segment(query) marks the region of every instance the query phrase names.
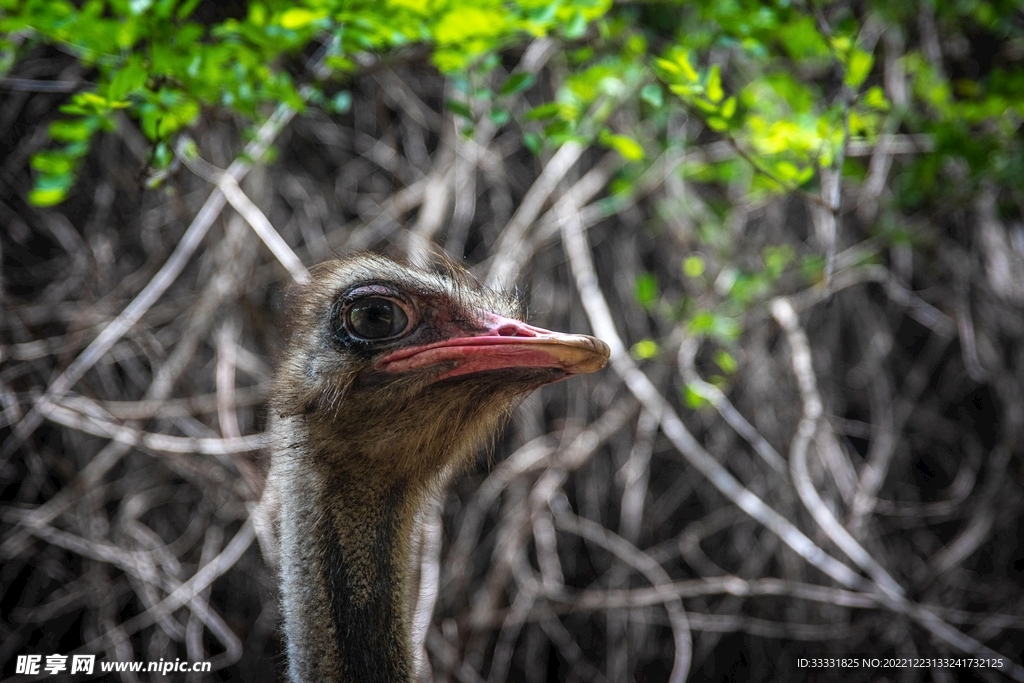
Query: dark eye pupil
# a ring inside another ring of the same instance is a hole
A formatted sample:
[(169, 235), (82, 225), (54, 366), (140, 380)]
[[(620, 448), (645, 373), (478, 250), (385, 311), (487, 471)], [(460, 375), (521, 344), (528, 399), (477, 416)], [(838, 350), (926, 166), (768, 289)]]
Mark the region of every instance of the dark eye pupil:
[(408, 324), (408, 319), (401, 307), (391, 300), (380, 298), (370, 297), (359, 301), (351, 305), (347, 314), (347, 321), (350, 331), (356, 335), (365, 339), (382, 339), (397, 335), (404, 331)]

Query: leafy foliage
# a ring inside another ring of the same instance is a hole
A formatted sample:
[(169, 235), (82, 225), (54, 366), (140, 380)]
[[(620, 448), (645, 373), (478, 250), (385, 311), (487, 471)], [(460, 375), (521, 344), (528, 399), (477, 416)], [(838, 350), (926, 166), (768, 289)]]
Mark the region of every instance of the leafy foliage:
[[(51, 146), (31, 159), (37, 177), (29, 201), (42, 206), (61, 203), (73, 186), (80, 165), (97, 135), (122, 124), (126, 113), (152, 143), (152, 166), (163, 169), (171, 162), (173, 137), (192, 126), (204, 108), (223, 107), (251, 122), (262, 108), (282, 103), (301, 110), (308, 102), (332, 112), (347, 112), (352, 100), (343, 85), (371, 55), (397, 55), (415, 45), (427, 48), (436, 67), (451, 78), (457, 93), (446, 105), (463, 123), (463, 134), (472, 135), (482, 113), (494, 126), (519, 125), (525, 147), (537, 155), (572, 140), (616, 151), (627, 164), (610, 187), (612, 199), (629, 197), (642, 173), (660, 153), (692, 143), (670, 133), (670, 121), (682, 114), (702, 121), (705, 135), (728, 142), (733, 152), (712, 160), (687, 160), (681, 171), (688, 180), (755, 197), (794, 191), (812, 199), (821, 191), (822, 171), (833, 168), (852, 181), (863, 181), (865, 169), (845, 155), (852, 144), (873, 145), (885, 131), (926, 134), (935, 151), (919, 156), (899, 177), (901, 210), (966, 192), (988, 181), (1008, 188), (1021, 201), (1014, 180), (1024, 172), (1024, 148), (1018, 131), (1024, 114), (1024, 70), (1007, 61), (971, 77), (950, 77), (918, 48), (898, 56), (912, 84), (906, 101), (890, 102), (881, 84), (877, 62), (883, 21), (898, 23), (917, 15), (914, 5), (875, 3), (869, 21), (842, 8), (827, 14), (797, 4), (710, 1), (614, 7), (606, 0), (519, 0), (512, 2), (473, 0), (308, 1), (300, 5), (276, 0), (249, 3), (243, 17), (197, 19), (198, 0), (91, 0), (85, 3), (7, 0), (0, 16), (2, 63), (8, 69), (37, 44), (50, 44), (74, 55), (89, 69), (91, 88), (72, 95), (50, 127)], [(692, 332), (729, 341), (741, 332), (737, 316), (770, 296), (775, 282), (795, 260), (795, 253), (771, 252), (758, 269), (742, 270), (727, 264), (732, 251), (719, 217), (701, 216), (700, 239), (710, 249), (680, 265), (689, 281), (711, 288), (701, 302), (661, 296), (654, 277), (637, 283), (637, 298), (653, 315), (685, 316)], [(523, 108), (537, 80), (533, 73), (515, 73), (491, 84), (501, 49), (540, 35), (562, 40), (570, 72), (551, 99)], [(1024, 41), (1024, 34), (1012, 3), (943, 4), (936, 21), (966, 23), (1004, 46)], [(965, 167), (969, 178), (951, 192), (943, 177), (950, 163)], [(813, 284), (822, 274), (804, 254), (803, 277)], [(324, 69), (310, 71), (310, 56), (320, 49)], [(623, 110), (633, 114), (610, 125), (612, 114)]]
[[(62, 202), (73, 184), (80, 160), (88, 151), (96, 133), (116, 126), (116, 112), (126, 110), (154, 145), (154, 165), (165, 166), (172, 160), (169, 143), (174, 135), (194, 124), (203, 107), (224, 107), (252, 120), (261, 105), (283, 103), (300, 110), (305, 105), (296, 83), (306, 79), (287, 70), (288, 58), (296, 58), (317, 41), (331, 47), (324, 63), (330, 73), (313, 78), (321, 86), (326, 79), (342, 79), (359, 69), (354, 56), (368, 52), (386, 53), (417, 42), (431, 46), (434, 63), (445, 73), (462, 72), (510, 42), (559, 30), (567, 36), (576, 35), (589, 21), (605, 13), (609, 4), (601, 0), (554, 3), (526, 0), (516, 3), (458, 1), (312, 2), (302, 6), (278, 0), (249, 3), (246, 16), (204, 24), (194, 18), (199, 0), (91, 0), (79, 6), (65, 0), (0, 3), (0, 50), (7, 69), (38, 43), (53, 44), (74, 55), (93, 71), (91, 90), (75, 94), (61, 110), (67, 117), (50, 127), (55, 147), (37, 156), (32, 164), (39, 174), (30, 200), (40, 206)], [(529, 87), (526, 79), (509, 84), (504, 95)], [(334, 110), (343, 109), (344, 100), (334, 102)]]
[[(904, 58), (920, 106), (895, 110), (873, 78), (875, 45), (864, 44), (865, 25), (848, 13), (828, 27), (815, 13), (788, 3), (721, 2), (667, 3), (649, 17), (637, 17), (635, 8), (612, 9), (608, 0), (488, 2), (477, 0), (310, 1), (298, 6), (279, 0), (249, 3), (245, 16), (204, 22), (195, 18), (199, 0), (91, 0), (80, 5), (65, 0), (0, 3), (1, 66), (9, 68), (35, 45), (46, 42), (73, 54), (91, 71), (91, 90), (75, 94), (61, 110), (67, 117), (51, 124), (52, 147), (32, 159), (38, 178), (30, 200), (39, 205), (57, 204), (66, 196), (95, 135), (116, 126), (118, 112), (126, 110), (153, 144), (153, 165), (161, 168), (171, 162), (170, 140), (195, 123), (203, 107), (225, 107), (251, 120), (262, 105), (281, 103), (303, 108), (298, 83), (312, 81), (318, 90), (359, 70), (359, 54), (386, 54), (414, 44), (426, 45), (437, 68), (458, 78), (493, 68), (497, 50), (529, 37), (555, 35), (570, 43), (589, 33), (597, 38), (567, 56), (577, 65), (552, 102), (533, 107), (524, 119), (530, 149), (580, 138), (616, 150), (629, 162), (643, 162), (652, 127), (663, 123), (666, 111), (680, 102), (715, 133), (735, 144), (738, 153), (756, 169), (750, 190), (771, 193), (812, 187), (818, 171), (842, 162), (844, 148), (857, 140), (874, 141), (888, 121), (936, 136), (938, 154), (962, 156), (977, 179), (991, 173), (1006, 181), (1024, 165), (1017, 129), (1024, 110), (1024, 72), (1000, 67), (979, 78), (951, 80), (935, 69), (921, 52), (911, 52)], [(941, 20), (976, 22), (1002, 40), (1022, 39), (1010, 4), (944, 4)], [(626, 100), (637, 109), (649, 132), (609, 130), (603, 121)], [(494, 92), (473, 93), (484, 99), (508, 98), (529, 90), (535, 77), (523, 72), (513, 75)], [(317, 45), (329, 47), (325, 74), (304, 75), (293, 63)], [(925, 191), (935, 191), (937, 162), (925, 160), (914, 175)], [(351, 100), (342, 93), (326, 99), (315, 90), (309, 99), (330, 110), (343, 111)], [(689, 171), (728, 182), (730, 160), (720, 161), (720, 168)], [(512, 119), (510, 109), (493, 102), (487, 113), (496, 125)], [(465, 103), (453, 100), (451, 110), (468, 119), (473, 118)], [(901, 11), (886, 6), (877, 10), (897, 21)], [(665, 99), (663, 86), (676, 100)]]

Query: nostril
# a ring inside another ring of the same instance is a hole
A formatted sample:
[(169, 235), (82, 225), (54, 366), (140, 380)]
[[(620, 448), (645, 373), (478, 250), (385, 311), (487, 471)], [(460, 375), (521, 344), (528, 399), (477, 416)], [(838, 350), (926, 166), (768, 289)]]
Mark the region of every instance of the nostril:
[(501, 326), (495, 331), (498, 336), (519, 337), (531, 337), (536, 336), (528, 330), (513, 324), (506, 324)]

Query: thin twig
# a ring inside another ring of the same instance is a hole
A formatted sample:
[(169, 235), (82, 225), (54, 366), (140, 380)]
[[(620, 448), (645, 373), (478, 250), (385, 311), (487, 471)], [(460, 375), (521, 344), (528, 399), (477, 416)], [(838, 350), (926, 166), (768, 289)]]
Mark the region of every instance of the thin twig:
[(611, 362), (630, 390), (646, 408), (659, 416), (663, 432), (689, 463), (704, 475), (719, 491), (752, 517), (775, 533), (799, 555), (845, 586), (860, 588), (865, 586), (865, 581), (848, 567), (826, 553), (791, 523), (745, 487), (702, 447), (687, 429), (673, 409), (629, 356), (615, 328), (609, 308), (599, 287), (584, 233), (578, 230), (570, 213), (563, 222), (563, 241), (583, 304), (595, 333), (611, 347)]
[[(218, 187), (210, 195), (161, 269), (135, 298), (49, 386), (46, 391), (8, 437), (0, 450), (0, 461), (8, 459), (39, 426), (44, 418), (42, 408), (60, 399), (109, 351), (111, 347), (129, 331), (178, 277), (226, 203), (226, 197)], [(237, 183), (251, 169), (254, 159), (260, 159), (280, 132), (294, 116), (295, 110), (282, 103), (262, 126), (256, 137), (232, 163), (225, 173)]]

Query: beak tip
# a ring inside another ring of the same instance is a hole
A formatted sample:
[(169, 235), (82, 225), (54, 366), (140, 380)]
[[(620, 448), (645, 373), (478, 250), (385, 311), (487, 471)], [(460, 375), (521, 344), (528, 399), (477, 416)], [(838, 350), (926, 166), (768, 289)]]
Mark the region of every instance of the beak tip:
[(595, 337), (579, 335), (584, 339), (584, 343), (579, 345), (586, 350), (585, 357), (578, 362), (573, 369), (574, 374), (587, 374), (599, 371), (607, 366), (610, 356), (610, 348), (608, 344), (601, 340)]

